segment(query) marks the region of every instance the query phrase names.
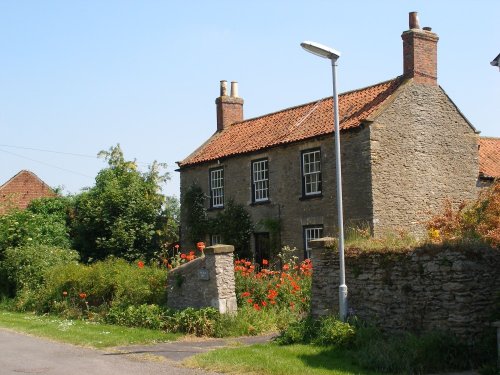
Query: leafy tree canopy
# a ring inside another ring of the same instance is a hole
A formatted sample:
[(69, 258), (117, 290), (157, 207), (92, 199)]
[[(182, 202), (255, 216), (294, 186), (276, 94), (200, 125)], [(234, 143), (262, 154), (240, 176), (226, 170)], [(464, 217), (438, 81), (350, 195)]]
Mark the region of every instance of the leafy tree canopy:
[(167, 201), (161, 193), (161, 185), (169, 179), (168, 173), (164, 172), (166, 165), (162, 163), (153, 162), (145, 173), (140, 172), (135, 161), (126, 161), (119, 145), (99, 153), (99, 157), (104, 158), (108, 163), (108, 167), (103, 169), (97, 174), (95, 186), (77, 196), (75, 203), (75, 215), (73, 224), (74, 244), (84, 261), (89, 261), (103, 259), (111, 255), (125, 258), (131, 260), (139, 258), (151, 258), (161, 243), (173, 239), (177, 224), (168, 220), (170, 214), (176, 215), (176, 200), (171, 198)]
[(6, 248), (14, 248), (26, 246), (46, 245), (66, 248), (70, 248), (70, 239), (67, 224), (67, 215), (71, 202), (71, 197), (52, 197), (48, 198), (42, 198), (32, 201), (26, 210), (16, 210), (12, 211), (7, 214), (0, 216), (0, 260)]

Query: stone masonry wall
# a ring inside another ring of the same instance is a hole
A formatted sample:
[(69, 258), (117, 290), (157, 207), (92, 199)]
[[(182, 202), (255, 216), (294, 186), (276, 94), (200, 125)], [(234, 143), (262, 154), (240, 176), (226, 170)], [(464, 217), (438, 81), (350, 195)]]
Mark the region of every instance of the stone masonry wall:
[[(336, 184), (334, 137), (330, 136), (273, 148), (256, 153), (238, 156), (181, 170), (181, 200), (185, 191), (194, 183), (199, 185), (208, 196), (209, 192), (209, 168), (224, 167), (224, 185), (225, 201), (231, 198), (237, 203), (244, 205), (252, 217), (253, 222), (257, 225), (255, 232), (266, 232), (267, 229), (258, 225), (263, 219), (281, 219), (282, 226), (281, 235), (281, 244), (298, 247), (299, 251), (297, 255), (302, 256), (304, 248), (303, 237), (303, 225), (324, 225), (324, 236), (336, 234)], [(372, 219), (371, 202), (371, 178), (369, 161), (370, 133), (366, 127), (359, 130), (341, 133), (344, 207), (346, 225), (353, 222), (369, 223)], [(301, 162), (301, 151), (320, 147), (322, 160), (322, 196), (304, 199), (302, 195)], [(269, 172), (269, 202), (252, 205), (251, 174), (251, 162), (263, 158), (268, 158)], [(189, 247), (182, 233), (186, 233), (185, 216), (181, 208), (181, 236), (184, 247)], [(215, 215), (220, 209), (211, 209), (208, 214)], [(208, 198), (205, 207), (210, 207)]]
[(235, 289), (233, 246), (229, 245), (215, 245), (205, 248), (205, 257), (198, 258), (184, 264), (179, 267), (169, 271), (167, 278), (167, 306), (176, 309), (183, 309), (189, 307), (199, 308), (208, 307), (213, 307), (222, 313), (231, 313), (236, 312), (237, 308)]
[[(346, 284), (348, 288), (348, 306), (350, 311), (364, 320), (370, 321), (387, 331), (400, 331), (407, 330), (416, 332), (436, 330), (450, 331), (462, 337), (471, 337), (490, 327), (491, 319), (500, 290), (500, 279), (497, 274), (500, 269), (500, 251), (489, 248), (477, 249), (442, 248), (421, 248), (403, 253), (368, 253), (347, 249), (345, 254), (346, 276)], [(338, 314), (338, 274), (339, 264), (337, 251), (325, 248), (334, 243), (334, 239), (313, 240), (312, 260), (314, 267), (312, 286), (311, 314), (316, 317), (328, 314)]]
[(479, 168), (478, 162), (477, 135), (447, 95), (439, 86), (419, 85), (410, 81), (401, 87), (394, 100), (370, 126), (370, 134), (372, 170), (374, 232), (375, 236), (382, 236), (384, 232), (402, 229), (415, 234), (423, 235), (425, 230), (424, 225), (431, 215), (442, 210), (445, 199), (449, 199), (455, 204), (475, 198), (477, 194), (476, 184)]

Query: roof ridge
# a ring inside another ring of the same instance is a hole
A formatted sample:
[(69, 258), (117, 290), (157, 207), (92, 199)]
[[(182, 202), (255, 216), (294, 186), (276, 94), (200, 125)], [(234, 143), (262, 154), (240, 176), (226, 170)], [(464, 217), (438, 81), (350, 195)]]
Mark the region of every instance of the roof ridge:
[[(289, 107), (273, 112), (254, 117), (237, 122), (231, 124), (230, 127), (245, 123), (251, 121), (257, 120), (263, 118), (277, 114), (287, 111), (299, 108), (317, 104), (321, 102), (332, 98), (334, 96), (329, 96), (319, 99), (315, 100), (305, 103)], [(378, 86), (382, 85), (398, 80), (402, 79), (404, 77), (401, 75), (394, 78), (383, 81), (367, 86), (357, 89), (351, 90), (344, 92), (340, 93), (339, 96), (340, 97), (351, 94)]]
[(500, 137), (496, 137), (484, 136), (480, 136), (479, 139), (497, 140), (499, 140), (500, 142)]

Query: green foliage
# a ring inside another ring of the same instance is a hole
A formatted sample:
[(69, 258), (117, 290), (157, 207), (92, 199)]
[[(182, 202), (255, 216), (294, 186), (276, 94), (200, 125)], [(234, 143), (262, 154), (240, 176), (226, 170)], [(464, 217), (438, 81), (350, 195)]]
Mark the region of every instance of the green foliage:
[(139, 306), (115, 307), (111, 308), (105, 318), (105, 322), (127, 326), (160, 329), (174, 333), (179, 333), (192, 334), (198, 336), (214, 336), (215, 329), (217, 322), (220, 318), (219, 312), (213, 308), (204, 308), (200, 309), (188, 308), (181, 310), (166, 309), (156, 305), (148, 305), (144, 304)]
[(75, 246), (84, 261), (102, 260), (111, 255), (132, 260), (142, 257), (151, 259), (159, 244), (165, 241), (165, 227), (168, 223), (164, 205), (165, 199), (161, 192), (161, 186), (168, 178), (168, 174), (159, 173), (165, 165), (154, 162), (145, 173), (138, 172), (135, 161), (126, 161), (118, 144), (107, 152), (102, 151), (99, 156), (104, 157), (108, 163), (108, 167), (98, 173), (95, 186), (76, 197), (73, 229), (75, 237)]
[(467, 345), (451, 335), (437, 332), (417, 336), (410, 334), (396, 336), (395, 335), (385, 338), (381, 335), (377, 338), (364, 342), (354, 355), (356, 360), (362, 367), (385, 373), (427, 373), (454, 370), (461, 370), (471, 368), (471, 357)]
[(130, 264), (122, 259), (111, 258), (101, 262), (96, 262), (90, 265), (76, 264), (70, 264), (53, 267), (45, 274), (44, 287), (18, 297), (17, 307), (22, 310), (34, 310), (40, 313), (52, 312), (62, 314), (63, 316), (74, 317), (86, 316), (90, 313), (104, 315), (110, 307), (119, 306), (139, 305), (147, 303), (160, 304), (164, 303), (165, 299), (166, 271), (156, 266), (146, 266), (139, 268), (137, 264)]
[(211, 223), (211, 229), (212, 233), (221, 234), (224, 244), (229, 244), (235, 246), (235, 256), (241, 258), (250, 258), (252, 255), (250, 247), (250, 241), (253, 231), (253, 223), (250, 215), (243, 205), (237, 204), (231, 199), (229, 199), (225, 206), (224, 210), (218, 213)]
[(25, 245), (27, 246), (9, 248), (5, 251), (3, 260), (0, 264), (0, 268), (2, 276), (11, 286), (12, 295), (22, 290), (35, 290), (41, 287), (45, 280), (45, 273), (54, 266), (70, 264), (76, 264), (78, 259), (78, 255), (75, 251), (46, 245)]
[(474, 202), (463, 203), (455, 210), (450, 201), (445, 202), (444, 210), (432, 218), (427, 224), (428, 233), (431, 240), (435, 242), (449, 242), (464, 241), (469, 243), (480, 242), (485, 242), (494, 247), (500, 248), (500, 182), (496, 182), (490, 187), (482, 191), (478, 198)]
[(205, 202), (206, 196), (200, 186), (196, 184), (192, 184), (186, 191), (183, 197), (182, 203), (183, 207), (182, 208), (186, 218), (186, 237), (193, 245), (200, 241), (205, 241), (205, 238), (209, 230), (209, 224), (207, 210), (205, 207)]
[(281, 344), (294, 344), (299, 343), (332, 346), (339, 348), (347, 347), (353, 343), (355, 338), (355, 328), (348, 323), (341, 322), (337, 317), (328, 316), (317, 320), (311, 318), (307, 318), (292, 324), (280, 333), (277, 342)]
[(0, 216), (0, 261), (6, 248), (15, 247), (21, 247), (29, 245), (43, 245), (54, 246), (62, 248), (70, 248), (70, 242), (67, 224), (67, 213), (71, 203), (71, 199), (64, 197), (53, 197), (49, 198), (43, 198), (32, 201), (26, 210), (14, 210), (5, 215)]
[(132, 305), (125, 307), (113, 307), (109, 310), (104, 319), (106, 323), (132, 327), (140, 327), (152, 329), (165, 329), (165, 318), (167, 311), (163, 308), (154, 304), (151, 305), (143, 304), (138, 306)]

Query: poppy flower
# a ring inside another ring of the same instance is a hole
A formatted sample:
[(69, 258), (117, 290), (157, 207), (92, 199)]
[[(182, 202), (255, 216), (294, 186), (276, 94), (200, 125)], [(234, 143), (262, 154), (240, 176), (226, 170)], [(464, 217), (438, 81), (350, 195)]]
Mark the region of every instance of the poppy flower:
[(257, 311), (261, 310), (261, 306), (260, 308), (259, 304), (255, 303), (253, 306), (253, 308)]
[(85, 293), (80, 293), (79, 296), (81, 299), (85, 299), (87, 296), (87, 294)]
[(203, 242), (198, 242), (196, 245), (198, 250), (201, 252), (203, 252), (203, 251), (205, 247), (205, 243)]
[(268, 263), (268, 260), (264, 259), (262, 261), (262, 265), (265, 265), (263, 266), (268, 265), (269, 261)]
[(250, 292), (246, 291), (247, 292), (243, 292), (241, 296), (244, 297), (249, 297), (251, 295)]
[(186, 257), (186, 254), (182, 253), (181, 255), (181, 259), (186, 259), (187, 255)]
[(144, 268), (144, 262), (143, 261), (139, 261), (137, 264), (140, 269)]
[(286, 265), (283, 265), (283, 270), (286, 271), (290, 269), (288, 268), (290, 268), (288, 264), (284, 264)]

